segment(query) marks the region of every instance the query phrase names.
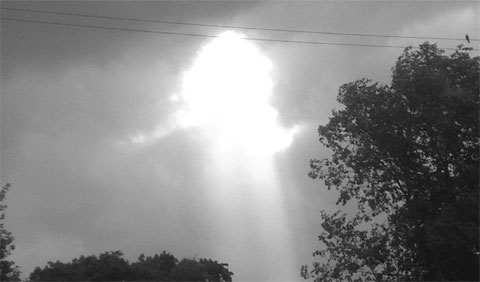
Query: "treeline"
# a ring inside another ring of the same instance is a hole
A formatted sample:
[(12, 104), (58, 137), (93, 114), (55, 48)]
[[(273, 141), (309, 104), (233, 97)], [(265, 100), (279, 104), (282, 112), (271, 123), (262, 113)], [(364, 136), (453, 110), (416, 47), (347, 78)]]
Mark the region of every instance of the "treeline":
[(123, 253), (119, 251), (104, 252), (98, 256), (93, 255), (87, 256), (81, 256), (67, 263), (58, 262), (48, 262), (44, 268), (36, 267), (29, 277), (31, 281), (232, 281), (233, 274), (228, 268), (228, 264), (224, 263), (220, 263), (211, 259), (182, 259), (180, 261), (171, 254), (164, 251), (160, 254), (156, 254), (153, 256), (140, 255), (137, 261), (131, 263), (123, 258)]

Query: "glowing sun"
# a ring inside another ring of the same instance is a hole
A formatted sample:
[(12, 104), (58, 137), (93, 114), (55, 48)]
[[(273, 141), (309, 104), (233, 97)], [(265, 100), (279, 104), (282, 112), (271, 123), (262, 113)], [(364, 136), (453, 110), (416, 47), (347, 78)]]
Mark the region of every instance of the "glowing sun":
[(191, 68), (184, 74), (181, 94), (177, 98), (185, 103), (185, 108), (180, 117), (181, 123), (184, 127), (200, 126), (207, 130), (208, 134), (215, 138), (217, 149), (222, 150), (240, 149), (252, 154), (269, 154), (288, 147), (291, 143), (294, 130), (286, 130), (279, 125), (277, 119), (277, 110), (269, 103), (272, 95), (273, 82), (270, 73), (273, 63), (260, 53), (256, 46), (237, 33), (228, 31), (224, 33), (201, 49)]

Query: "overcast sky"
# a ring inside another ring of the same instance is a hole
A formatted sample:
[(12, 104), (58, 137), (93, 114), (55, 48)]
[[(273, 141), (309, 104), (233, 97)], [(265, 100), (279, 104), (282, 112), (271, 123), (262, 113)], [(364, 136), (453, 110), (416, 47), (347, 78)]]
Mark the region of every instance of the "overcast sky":
[[(156, 34), (1, 21), (1, 184), (12, 183), (12, 190), (8, 193), (6, 227), (14, 234), (16, 249), (12, 256), (26, 278), (36, 265), (43, 267), (49, 261), (67, 261), (82, 255), (97, 254), (111, 250), (122, 250), (128, 260), (136, 260), (141, 253), (152, 255), (165, 250), (180, 258), (206, 257), (229, 263), (235, 280), (300, 280), (300, 266), (313, 260), (311, 253), (318, 247), (316, 239), (320, 231), (319, 213), (321, 209), (335, 210), (335, 193), (326, 192), (320, 182), (308, 178), (309, 159), (327, 157), (329, 152), (319, 146), (316, 130), (318, 125), (326, 123), (331, 112), (335, 108), (338, 89), (342, 84), (365, 77), (389, 84), (391, 69), (403, 49), (340, 46), (248, 41), (247, 46), (272, 67), (257, 72), (272, 82), (268, 98), (258, 107), (277, 114), (268, 124), (282, 134), (290, 134), (295, 129), (290, 143), (268, 154), (259, 154), (249, 146), (225, 150), (213, 136), (226, 128), (202, 126), (182, 126), (179, 116), (188, 104), (185, 98), (186, 76), (200, 61), (204, 50), (216, 42), (214, 38)], [(467, 32), (471, 38), (479, 38), (479, 1), (284, 1), (254, 2), (212, 1), (138, 2), (116, 1), (46, 2), (1, 2), (2, 7), (33, 9), (108, 16), (206, 24), (390, 35), (463, 38)], [(2, 10), (2, 17), (182, 33), (217, 35), (233, 29), (118, 21)], [(424, 40), (307, 34), (237, 29), (236, 33), (253, 38), (408, 46), (421, 44)], [(268, 130), (254, 132), (237, 130), (271, 149), (275, 146)], [(437, 41), (439, 48), (452, 48), (467, 41)], [(259, 67), (247, 57), (247, 73), (256, 73)], [(248, 107), (241, 109), (246, 118), (254, 116)], [(233, 73), (232, 83), (237, 83), (243, 74)], [(219, 72), (229, 77), (231, 69)], [(200, 66), (199, 73), (207, 73)]]

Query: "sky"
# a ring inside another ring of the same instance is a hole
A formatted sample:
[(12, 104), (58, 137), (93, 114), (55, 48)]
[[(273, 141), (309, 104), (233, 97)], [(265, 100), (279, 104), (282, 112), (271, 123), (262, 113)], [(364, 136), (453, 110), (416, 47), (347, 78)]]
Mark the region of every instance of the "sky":
[[(85, 28), (1, 20), (1, 89), (0, 112), (1, 184), (12, 183), (7, 198), (6, 228), (14, 235), (16, 248), (11, 257), (21, 268), (23, 278), (37, 266), (44, 267), (48, 261), (68, 261), (76, 257), (121, 249), (128, 260), (135, 261), (140, 254), (153, 255), (165, 250), (180, 258), (209, 258), (228, 263), (236, 281), (300, 281), (300, 266), (313, 261), (312, 252), (318, 248), (317, 236), (320, 232), (320, 210), (337, 210), (335, 192), (326, 190), (319, 180), (308, 179), (309, 159), (328, 157), (330, 152), (318, 143), (317, 127), (328, 122), (332, 110), (341, 108), (335, 98), (341, 85), (365, 77), (386, 85), (390, 82), (391, 70), (402, 48), (359, 47), (245, 40), (251, 38), (404, 46), (420, 44), (426, 40), (326, 35), (124, 21), (2, 10), (2, 17), (134, 29), (219, 36), (204, 37)], [(462, 40), (467, 32), (474, 40), (480, 33), (480, 3), (476, 1), (205, 1), (78, 1), (47, 2), (1, 1), (1, 7), (203, 24), (352, 33), (459, 38), (459, 41), (429, 40), (442, 48), (454, 48), (458, 45), (475, 46)]]

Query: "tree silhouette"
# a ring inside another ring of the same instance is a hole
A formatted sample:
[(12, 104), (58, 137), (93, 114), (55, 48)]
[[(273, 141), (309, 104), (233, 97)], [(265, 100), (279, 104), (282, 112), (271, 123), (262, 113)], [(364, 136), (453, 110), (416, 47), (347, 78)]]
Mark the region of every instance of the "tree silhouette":
[(3, 203), (6, 198), (6, 194), (11, 186), (8, 182), (6, 185), (1, 188), (0, 193), (0, 281), (20, 281), (19, 275), (21, 274), (18, 268), (13, 261), (7, 260), (7, 258), (15, 248), (13, 244), (14, 237), (4, 226), (5, 210), (8, 206)]
[(228, 270), (228, 265), (216, 262), (210, 259), (201, 259), (198, 261), (194, 259), (184, 259), (180, 262), (171, 254), (164, 251), (159, 255), (149, 256), (141, 255), (136, 262), (130, 263), (122, 257), (122, 251), (104, 252), (98, 256), (92, 255), (86, 257), (82, 256), (67, 263), (58, 262), (48, 262), (44, 268), (36, 267), (34, 271), (30, 274), (30, 281), (232, 281), (232, 277), (233, 273)]
[(337, 100), (345, 107), (335, 111), (327, 124), (319, 127), (320, 143), (333, 151), (332, 158), (311, 161), (310, 177), (323, 180), (328, 189), (334, 188), (339, 191), (337, 205), (357, 204), (357, 211), (353, 214), (338, 211), (332, 214), (322, 211), (322, 231), (319, 237), (323, 247), (313, 254), (319, 258), (311, 270), (306, 264), (301, 271), (303, 278), (312, 277), (319, 281), (349, 280), (353, 281), (444, 280), (479, 280), (479, 274), (479, 127), (479, 95), (480, 57), (471, 58), (467, 50), (461, 48), (447, 57), (434, 45), (423, 43), (418, 50), (407, 48), (395, 63), (390, 87), (364, 79), (342, 85)]

